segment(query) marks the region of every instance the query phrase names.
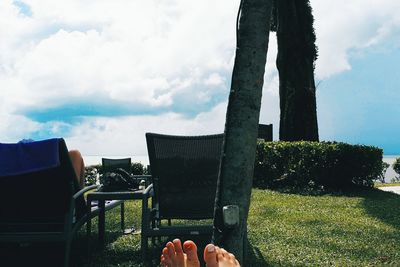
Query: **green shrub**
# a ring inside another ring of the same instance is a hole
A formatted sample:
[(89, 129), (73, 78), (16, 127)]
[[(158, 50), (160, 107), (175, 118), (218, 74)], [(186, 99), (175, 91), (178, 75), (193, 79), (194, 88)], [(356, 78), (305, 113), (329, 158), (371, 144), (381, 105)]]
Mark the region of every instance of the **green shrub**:
[(136, 163), (132, 163), (131, 168), (131, 173), (134, 175), (140, 175), (145, 174), (145, 167), (140, 163), (134, 162)]
[(396, 158), (396, 159), (392, 165), (392, 166), (394, 170), (399, 176), (399, 177), (396, 178), (400, 178), (400, 162), (400, 158)]
[(385, 183), (385, 175), (387, 171), (388, 167), (389, 169), (390, 164), (387, 163), (382, 161), (382, 171), (380, 175), (377, 180), (378, 180), (382, 183)]
[(314, 187), (343, 188), (353, 185), (373, 186), (373, 181), (379, 178), (383, 171), (382, 158), (382, 150), (373, 146), (353, 145), (336, 142), (309, 142), (301, 141), (299, 142), (259, 142), (257, 146), (257, 150), (254, 175), (254, 187), (266, 188), (283, 187), (289, 186), (292, 187)]
[(96, 184), (98, 177), (99, 172), (101, 165), (92, 165), (90, 166), (85, 166), (85, 186), (89, 186), (95, 184)]

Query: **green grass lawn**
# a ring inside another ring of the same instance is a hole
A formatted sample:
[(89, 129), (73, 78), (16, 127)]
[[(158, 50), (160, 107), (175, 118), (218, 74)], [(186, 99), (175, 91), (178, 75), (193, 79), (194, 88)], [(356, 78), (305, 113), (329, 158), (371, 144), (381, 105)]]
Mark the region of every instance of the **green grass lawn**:
[[(400, 195), (374, 189), (362, 190), (357, 192), (340, 194), (336, 193), (317, 196), (282, 193), (268, 190), (253, 189), (251, 208), (248, 223), (249, 254), (252, 261), (252, 266), (400, 266)], [(121, 235), (119, 228), (119, 207), (113, 211), (107, 213), (106, 222), (107, 231), (106, 236), (107, 247), (102, 251), (96, 249), (97, 230), (95, 222), (90, 242), (91, 252), (89, 258), (85, 255), (87, 240), (84, 234), (84, 226), (73, 247), (72, 257), (77, 266), (142, 266), (140, 247), (140, 235)], [(140, 201), (126, 203), (127, 224), (140, 228)], [(161, 247), (155, 247), (153, 251), (153, 267), (157, 264)]]
[(306, 196), (293, 194), (285, 194), (269, 191), (254, 190), (249, 220), (249, 239), (254, 249), (263, 257), (262, 261), (269, 266), (380, 266), (384, 264), (399, 266), (400, 262), (400, 196), (376, 190), (367, 190), (345, 195)]

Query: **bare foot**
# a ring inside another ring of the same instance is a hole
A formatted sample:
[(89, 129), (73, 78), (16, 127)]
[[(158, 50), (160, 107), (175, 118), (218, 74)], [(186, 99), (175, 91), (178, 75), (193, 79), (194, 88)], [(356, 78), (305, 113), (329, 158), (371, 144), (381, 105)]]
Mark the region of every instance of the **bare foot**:
[(165, 267), (199, 267), (200, 265), (197, 254), (197, 248), (196, 244), (192, 241), (189, 240), (183, 243), (183, 250), (182, 245), (180, 239), (174, 239), (173, 242), (168, 242), (165, 247), (162, 251), (161, 260), (161, 264)]
[[(173, 242), (168, 242), (162, 251), (161, 258), (161, 262), (162, 266), (167, 267), (200, 267), (200, 263), (198, 259), (197, 252), (197, 247), (194, 242), (189, 240), (184, 242), (182, 250), (182, 245), (180, 239), (174, 239)], [(240, 265), (233, 254), (227, 252), (227, 251), (212, 244), (208, 244), (204, 250), (204, 260), (207, 267), (240, 267)]]
[(212, 244), (209, 244), (205, 247), (204, 252), (204, 258), (207, 267), (240, 267), (240, 265), (233, 254), (232, 253), (228, 253), (226, 250)]

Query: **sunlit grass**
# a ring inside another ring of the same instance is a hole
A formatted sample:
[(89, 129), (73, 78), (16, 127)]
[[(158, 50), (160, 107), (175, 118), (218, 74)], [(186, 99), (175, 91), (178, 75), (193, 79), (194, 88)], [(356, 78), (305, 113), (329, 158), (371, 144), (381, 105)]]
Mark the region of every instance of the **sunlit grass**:
[[(248, 223), (248, 245), (249, 257), (252, 262), (251, 266), (380, 266), (384, 265), (399, 266), (400, 258), (400, 195), (375, 189), (362, 190), (357, 192), (341, 194), (336, 193), (315, 196), (283, 193), (269, 190), (254, 189)], [(144, 266), (141, 256), (140, 245), (140, 235), (121, 235), (119, 207), (106, 213), (106, 246), (104, 250), (100, 250), (97, 246), (97, 220), (93, 221), (92, 235), (89, 241), (90, 252), (87, 256), (87, 239), (85, 233), (86, 228), (82, 227), (81, 231), (73, 245), (72, 258), (75, 266), (111, 267), (122, 266)], [(141, 201), (127, 201), (126, 206), (126, 226), (133, 226), (140, 230), (141, 216)], [(150, 266), (157, 266), (160, 254), (161, 246), (151, 249), (150, 254), (153, 260)]]
[[(343, 194), (333, 194), (314, 196), (281, 193), (268, 190), (253, 189), (251, 208), (248, 221), (249, 254), (254, 266), (374, 266), (389, 265), (396, 266), (400, 261), (400, 196), (390, 193), (372, 189)], [(78, 257), (79, 266), (141, 266), (140, 235), (134, 235), (122, 236), (119, 232), (119, 211), (117, 210), (107, 214), (107, 246), (103, 252), (99, 251), (94, 251), (88, 261), (85, 257)], [(127, 203), (127, 224), (132, 223), (135, 227), (140, 228), (140, 201)], [(153, 250), (154, 265), (158, 260), (160, 247)], [(90, 243), (95, 245), (97, 236), (94, 232)]]
[(344, 195), (305, 196), (293, 194), (285, 194), (269, 191), (253, 190), (252, 206), (248, 222), (250, 243), (261, 252), (265, 265), (276, 266), (377, 266), (384, 264), (397, 265), (400, 261), (400, 212), (398, 208), (400, 203), (400, 196), (390, 193), (373, 190), (360, 191), (356, 193)]

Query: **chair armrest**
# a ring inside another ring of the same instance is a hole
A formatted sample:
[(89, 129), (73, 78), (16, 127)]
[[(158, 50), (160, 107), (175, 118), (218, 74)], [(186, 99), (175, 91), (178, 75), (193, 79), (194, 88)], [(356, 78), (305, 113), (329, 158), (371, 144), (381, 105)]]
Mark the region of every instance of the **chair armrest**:
[(101, 186), (99, 185), (93, 185), (85, 187), (73, 195), (73, 199), (75, 200), (79, 197), (83, 195), (85, 193), (94, 189), (97, 189)]
[(153, 184), (151, 184), (143, 191), (142, 196), (142, 227), (141, 225), (142, 234), (146, 234), (149, 230), (151, 217), (151, 211), (148, 206), (148, 200), (153, 194)]
[[(65, 227), (65, 229), (72, 229), (73, 224), (75, 223), (77, 218), (75, 213), (76, 203), (79, 197), (83, 197), (85, 193), (89, 191), (95, 189), (97, 189), (101, 186), (97, 185), (91, 185), (80, 190), (74, 194), (70, 200), (70, 205), (69, 210), (66, 216)], [(83, 217), (79, 219), (82, 220)]]
[(143, 198), (149, 198), (150, 194), (151, 195), (153, 191), (152, 192), (153, 188), (153, 184), (151, 184), (144, 190), (143, 194)]

